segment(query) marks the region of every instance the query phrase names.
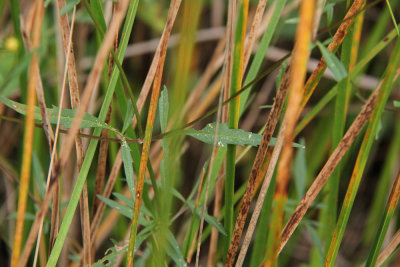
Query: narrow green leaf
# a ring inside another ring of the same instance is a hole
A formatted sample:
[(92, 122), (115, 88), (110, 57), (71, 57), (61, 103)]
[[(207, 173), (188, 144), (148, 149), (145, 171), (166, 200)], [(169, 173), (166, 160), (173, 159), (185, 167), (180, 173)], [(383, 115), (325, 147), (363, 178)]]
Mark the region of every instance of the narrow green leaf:
[[(227, 234), (223, 226), (218, 222), (217, 218), (206, 213), (205, 214), (205, 218), (204, 218), (206, 222), (216, 228), (222, 235), (227, 236)], [(200, 219), (202, 215), (202, 210), (201, 205), (198, 205), (197, 209), (196, 207), (196, 214)], [(195, 209), (193, 201), (187, 201), (187, 204), (190, 209), (192, 212), (193, 213)]]
[(43, 198), (45, 194), (46, 190), (46, 184), (44, 176), (44, 173), (37, 154), (35, 151), (33, 151), (32, 156), (32, 166), (34, 177), (40, 196)]
[[(110, 130), (118, 134), (122, 134), (118, 130), (103, 122), (96, 117), (87, 113), (86, 112), (80, 126), (82, 128), (101, 128)], [(66, 129), (70, 128), (74, 119), (76, 110), (68, 109), (62, 109), (61, 112), (60, 124)], [(27, 105), (16, 102), (2, 96), (0, 96), (0, 102), (1, 102), (10, 108), (21, 114), (26, 115), (27, 111)], [(46, 108), (49, 119), (52, 124), (56, 124), (58, 117), (58, 107), (54, 106), (51, 108)], [(42, 117), (39, 107), (35, 107), (35, 111), (34, 116), (35, 120), (41, 121)]]
[(121, 151), (121, 155), (123, 163), (126, 176), (126, 180), (132, 197), (136, 196), (135, 195), (135, 186), (134, 177), (133, 166), (133, 162), (131, 154), (130, 149), (125, 140), (122, 142)]
[(324, 265), (323, 264), (323, 259), (324, 253), (323, 249), (324, 247), (322, 242), (318, 233), (319, 232), (315, 230), (311, 224), (307, 223), (306, 226), (313, 242), (313, 245), (316, 249), (318, 253), (318, 258), (320, 262), (320, 266)]
[(165, 85), (162, 91), (160, 92), (159, 103), (159, 111), (160, 121), (161, 131), (164, 132), (166, 131), (166, 127), (167, 125), (169, 108), (168, 91)]
[[(219, 124), (217, 140), (217, 146), (224, 147), (228, 144), (241, 145), (241, 146), (248, 145), (257, 146), (261, 143), (262, 136), (254, 133), (244, 131), (240, 129), (230, 129), (226, 123)], [(214, 144), (214, 139), (216, 128), (216, 123), (211, 123), (207, 125), (201, 130), (190, 129), (183, 132), (186, 135), (188, 135), (208, 144)]]
[(271, 109), (273, 105), (263, 105), (259, 107), (261, 108), (259, 109)]
[[(126, 245), (122, 247), (118, 246), (118, 244), (115, 244), (115, 245), (107, 250), (104, 257), (93, 264), (92, 267), (110, 267), (115, 265), (116, 261), (116, 256), (117, 256), (126, 252), (128, 248), (128, 246)], [(154, 227), (153, 223), (145, 227), (137, 236), (137, 237), (134, 249), (135, 251), (140, 247), (144, 240), (145, 240), (151, 235), (151, 231)]]
[(396, 20), (391, 7), (389, 0), (386, 0), (386, 1), (388, 8), (389, 11), (394, 25), (397, 32), (397, 35), (400, 36), (400, 32), (398, 27), (397, 24)]
[(398, 108), (399, 106), (400, 108), (400, 101), (394, 100), (393, 103), (394, 107)]
[[(134, 208), (134, 201), (133, 199), (126, 196), (122, 194), (115, 192), (113, 192), (113, 195), (118, 199), (127, 205), (129, 208), (133, 210)], [(152, 218), (153, 218), (153, 215), (148, 208), (144, 205), (142, 205), (141, 210), (143, 213), (143, 214)]]
[(134, 209), (134, 203), (133, 199), (126, 196), (122, 194), (115, 192), (111, 193), (117, 198), (120, 200), (129, 207), (129, 208)]
[[(100, 141), (92, 139), (89, 144), (81, 170), (78, 177), (62, 222), (60, 228), (60, 230), (46, 266), (51, 267), (56, 266), (59, 257), (75, 212), (85, 182), (96, 150), (97, 145)], [(122, 31), (119, 48), (118, 49), (117, 56), (118, 60), (122, 63), (132, 28), (136, 13), (137, 8), (139, 1), (131, 1), (126, 16), (124, 25)], [(104, 100), (99, 115), (99, 121), (105, 121), (113, 95), (115, 91), (115, 87), (118, 80), (119, 71), (117, 67), (114, 66), (110, 79)], [(101, 129), (95, 129), (93, 135), (100, 136), (101, 132)]]
[[(306, 158), (305, 151), (304, 149), (299, 149), (297, 152), (294, 163), (295, 165), (294, 173), (295, 183), (297, 194), (300, 200), (304, 195), (305, 189), (306, 188), (307, 172)], [(301, 138), (300, 143), (300, 144), (304, 146), (305, 144), (304, 138)]]
[(97, 197), (107, 205), (113, 209), (117, 210), (119, 212), (124, 216), (130, 219), (132, 219), (132, 209), (116, 201), (112, 200), (100, 195), (97, 195)]
[(12, 85), (15, 84), (11, 81), (15, 81), (25, 72), (26, 72), (29, 66), (33, 52), (28, 52), (23, 55), (23, 56), (18, 63), (18, 65), (14, 67), (10, 73), (9, 73), (0, 86), (0, 91), (1, 95), (6, 96), (10, 95), (13, 91), (17, 89), (17, 88)]
[(168, 247), (167, 248), (167, 253), (174, 261), (179, 267), (186, 267), (188, 266), (182, 254), (179, 246), (173, 234), (169, 231), (167, 233), (167, 238), (170, 246)]
[(122, 133), (126, 133), (125, 132), (128, 128), (132, 121), (134, 114), (134, 109), (131, 101), (129, 99), (127, 102), (127, 110), (125, 114), (124, 122), (123, 124)]
[(342, 80), (343, 78), (347, 77), (348, 74), (344, 66), (338, 58), (331, 52), (330, 52), (322, 43), (318, 42), (316, 43), (320, 50), (326, 62), (328, 67), (332, 72), (335, 80), (338, 81)]
[[(244, 145), (258, 146), (262, 139), (262, 135), (253, 133), (251, 132), (247, 132), (241, 129), (230, 129), (226, 123), (219, 124), (217, 140), (217, 146), (225, 147), (229, 144), (245, 146)], [(210, 123), (201, 130), (197, 130), (191, 129), (183, 131), (182, 134), (188, 135), (199, 140), (208, 144), (213, 144), (215, 135), (216, 123)], [(270, 143), (272, 147), (274, 144), (275, 146), (276, 138), (272, 138)], [(304, 146), (297, 144), (293, 144), (293, 147), (304, 148)]]

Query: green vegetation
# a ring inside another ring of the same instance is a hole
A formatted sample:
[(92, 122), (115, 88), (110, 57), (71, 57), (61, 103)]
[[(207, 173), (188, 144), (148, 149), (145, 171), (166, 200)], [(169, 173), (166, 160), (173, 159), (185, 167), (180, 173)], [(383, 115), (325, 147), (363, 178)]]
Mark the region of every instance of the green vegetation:
[(0, 1), (0, 195), (2, 200), (0, 228), (2, 265), (23, 266), (234, 266), (396, 266), (400, 263), (399, 249), (400, 237), (397, 206), (400, 194), (400, 94), (398, 77), (400, 73), (399, 1), (381, 0), (243, 0), (237, 1), (175, 0), (167, 1), (145, 0), (28, 0), (15, 1)]

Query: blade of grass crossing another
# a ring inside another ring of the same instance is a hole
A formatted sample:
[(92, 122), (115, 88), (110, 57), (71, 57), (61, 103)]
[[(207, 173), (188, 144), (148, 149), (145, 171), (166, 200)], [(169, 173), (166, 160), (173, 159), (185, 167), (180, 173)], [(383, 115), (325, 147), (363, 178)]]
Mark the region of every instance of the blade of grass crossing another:
[(396, 126), (390, 143), (389, 150), (385, 159), (383, 167), (378, 180), (379, 181), (374, 194), (374, 200), (373, 200), (366, 225), (366, 229), (364, 232), (363, 240), (364, 244), (369, 245), (373, 240), (375, 231), (380, 219), (384, 214), (382, 209), (385, 203), (385, 198), (381, 197), (389, 194), (390, 186), (391, 181), (395, 171), (396, 162), (398, 162), (400, 158), (398, 151), (400, 151), (400, 122), (398, 118), (397, 121)]
[(142, 194), (144, 179), (150, 148), (155, 117), (160, 89), (162, 80), (162, 76), (166, 54), (167, 44), (175, 19), (181, 3), (181, 0), (173, 0), (170, 5), (166, 26), (165, 25), (167, 38), (163, 39), (160, 60), (158, 64), (157, 71), (155, 76), (148, 115), (143, 144), (142, 152), (135, 193), (135, 208), (133, 213), (133, 217), (129, 241), (128, 254), (128, 267), (133, 267), (135, 242), (137, 231), (137, 225), (140, 209), (140, 203), (142, 198)]
[[(244, 81), (244, 84), (248, 84), (255, 79), (260, 69), (265, 56), (267, 50), (277, 27), (282, 12), (287, 0), (275, 0), (275, 2), (270, 5), (270, 8), (273, 8), (272, 15), (267, 27), (266, 28), (258, 47), (257, 51), (253, 59), (248, 72)], [(246, 102), (251, 91), (250, 87), (249, 90), (247, 90), (241, 94), (241, 100), (239, 106), (239, 112), (240, 116), (243, 114)]]
[[(335, 107), (335, 111), (333, 117), (332, 148), (331, 152), (336, 148), (343, 136), (345, 131), (346, 116), (348, 108), (352, 88), (351, 77), (346, 74), (354, 68), (357, 58), (361, 30), (361, 26), (363, 21), (363, 13), (355, 18), (354, 23), (350, 28), (343, 42), (341, 53), (341, 62), (339, 61), (343, 69), (341, 72), (347, 76), (337, 80), (337, 84), (338, 92), (336, 96)], [(325, 189), (327, 194), (324, 200), (326, 208), (321, 211), (320, 220), (321, 224), (325, 227), (320, 227), (319, 232), (325, 245), (323, 249), (323, 258), (319, 257), (321, 251), (314, 250), (313, 259), (314, 266), (320, 266), (329, 248), (332, 236), (332, 233), (335, 227), (337, 216), (337, 208), (339, 189), (339, 182), (341, 171), (341, 165), (344, 163), (339, 163), (332, 175)], [(325, 51), (325, 53), (330, 53), (329, 51)]]
[(400, 173), (399, 171), (393, 186), (387, 205), (385, 209), (385, 213), (381, 220), (379, 227), (374, 240), (373, 245), (370, 251), (366, 266), (375, 266), (387, 232), (389, 225), (394, 213), (399, 199), (400, 193)]
[(306, 68), (310, 52), (309, 48), (311, 40), (315, 1), (310, 0), (301, 2), (299, 14), (299, 21), (296, 32), (295, 43), (291, 65), (289, 85), (289, 95), (287, 109), (285, 115), (283, 124), (286, 124), (286, 130), (281, 132), (279, 138), (283, 138), (283, 147), (277, 170), (277, 179), (276, 190), (274, 196), (275, 205), (272, 209), (270, 232), (268, 238), (268, 244), (266, 252), (266, 258), (265, 267), (272, 267), (276, 265), (281, 239), (281, 233), (283, 225), (284, 210), (288, 195), (288, 189), (290, 178), (290, 169), (293, 153), (293, 149), (290, 143), (294, 140), (295, 129), (301, 108), (301, 101), (304, 91), (304, 83), (306, 76)]
[[(23, 152), (19, 191), (18, 196), (18, 201), (17, 216), (11, 258), (11, 266), (13, 267), (18, 265), (23, 239), (24, 217), (26, 210), (31, 169), (34, 132), (34, 109), (36, 101), (36, 93), (35, 89), (36, 83), (36, 67), (38, 63), (39, 57), (36, 52), (31, 59), (29, 73), (29, 80), (27, 88), (27, 107), (28, 113), (25, 125), (23, 148)], [(40, 46), (41, 31), (42, 19), (43, 21), (44, 8), (38, 0), (37, 2), (31, 4), (31, 8), (36, 8), (37, 15), (35, 18), (35, 24), (32, 30), (32, 48), (35, 49)]]
[[(234, 41), (233, 58), (231, 80), (230, 96), (234, 95), (242, 86), (244, 51), (244, 46), (247, 22), (249, 0), (242, 0), (240, 3), (239, 13), (237, 19)], [(228, 145), (227, 150), (226, 170), (225, 187), (225, 229), (228, 235), (225, 245), (225, 251), (229, 250), (230, 238), (233, 232), (234, 222), (234, 206), (233, 201), (234, 191), (235, 169), (236, 147), (235, 145)], [(229, 105), (229, 116), (228, 123), (230, 129), (238, 129), (239, 109), (240, 97), (232, 99)]]
[[(86, 150), (85, 158), (80, 171), (65, 214), (64, 218), (60, 227), (59, 234), (54, 245), (53, 249), (46, 266), (48, 267), (56, 265), (58, 259), (74, 215), (83, 187), (85, 181), (87, 177), (99, 140), (95, 139), (92, 139), (89, 144), (87, 151)], [(119, 48), (117, 52), (117, 57), (121, 63), (122, 62), (132, 28), (139, 0), (130, 2), (122, 31)], [(98, 117), (100, 121), (104, 122), (107, 115), (108, 111), (119, 75), (118, 67), (114, 66), (104, 100)], [(92, 135), (97, 136), (101, 135), (102, 130), (97, 128)]]
[(376, 104), (369, 122), (367, 130), (365, 134), (349, 184), (343, 204), (335, 230), (325, 262), (325, 266), (333, 266), (338, 252), (349, 217), (350, 213), (362, 176), (371, 148), (377, 132), (379, 123), (386, 103), (392, 89), (395, 75), (397, 76), (396, 70), (400, 62), (400, 40), (397, 40), (395, 47), (393, 49), (393, 53), (390, 60), (382, 80), (382, 86), (379, 92)]

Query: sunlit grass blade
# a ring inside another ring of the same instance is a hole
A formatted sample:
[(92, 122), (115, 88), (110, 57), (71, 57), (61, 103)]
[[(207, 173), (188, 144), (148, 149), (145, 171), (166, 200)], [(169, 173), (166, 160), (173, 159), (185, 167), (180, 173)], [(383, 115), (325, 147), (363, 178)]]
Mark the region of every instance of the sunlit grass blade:
[[(361, 58), (354, 67), (354, 68), (350, 70), (349, 74), (349, 78), (353, 81), (360, 75), (365, 68), (372, 60), (375, 57), (386, 47), (390, 44), (390, 43), (396, 36), (396, 32), (397, 31), (393, 30), (388, 34), (375, 46), (370, 50), (368, 54)], [(296, 130), (296, 135), (298, 135), (306, 126), (333, 98), (337, 93), (338, 87), (338, 83), (309, 111), (299, 123)]]
[[(338, 92), (336, 96), (335, 107), (335, 111), (333, 116), (332, 151), (338, 144), (342, 138), (345, 131), (347, 113), (351, 95), (352, 95), (352, 82), (350, 76), (347, 76), (347, 72), (351, 71), (356, 63), (361, 32), (361, 26), (363, 22), (363, 15), (361, 14), (355, 18), (355, 21), (349, 32), (346, 36), (343, 42), (341, 58), (343, 70), (347, 77), (337, 78), (338, 83), (337, 84)], [(343, 163), (339, 163), (332, 175), (325, 189), (327, 194), (324, 200), (326, 208), (321, 211), (320, 216), (320, 220), (322, 227), (318, 228), (325, 245), (322, 250), (322, 258), (319, 257), (321, 251), (315, 251), (313, 260), (314, 266), (319, 266), (323, 260), (323, 258), (328, 250), (334, 228), (336, 223), (337, 213), (337, 206), (339, 194), (339, 183), (341, 171), (341, 167)]]
[(143, 186), (150, 147), (153, 129), (154, 122), (157, 106), (160, 89), (162, 80), (162, 76), (166, 54), (168, 37), (171, 31), (182, 0), (171, 1), (169, 13), (166, 25), (167, 33), (166, 32), (167, 38), (163, 40), (159, 64), (158, 65), (153, 87), (147, 121), (140, 164), (137, 181), (135, 189), (135, 208), (134, 210), (128, 249), (128, 266), (133, 267), (135, 239), (137, 232), (137, 226), (140, 210), (140, 206), (143, 190)]
[[(31, 172), (31, 163), (33, 146), (34, 122), (34, 109), (36, 101), (36, 94), (35, 89), (37, 80), (36, 72), (36, 68), (38, 60), (38, 55), (37, 53), (32, 56), (30, 64), (29, 75), (29, 80), (27, 90), (27, 105), (28, 115), (25, 123), (24, 144), (20, 183), (18, 198), (18, 207), (15, 231), (12, 249), (11, 262), (11, 266), (13, 267), (18, 265), (23, 239), (24, 217), (26, 211), (27, 199), (29, 187), (29, 183)], [(31, 8), (37, 9), (37, 15), (35, 21), (35, 25), (32, 31), (32, 48), (35, 49), (40, 45), (41, 29), (44, 11), (44, 8), (39, 0), (34, 3), (31, 3), (30, 9)]]
[(297, 26), (295, 42), (291, 64), (289, 88), (288, 106), (284, 118), (283, 124), (287, 123), (285, 131), (280, 131), (278, 138), (283, 138), (283, 147), (279, 163), (277, 169), (277, 180), (276, 189), (273, 200), (275, 204), (272, 209), (271, 221), (270, 225), (271, 229), (268, 236), (267, 250), (265, 251), (266, 259), (265, 266), (272, 267), (276, 264), (279, 251), (280, 240), (280, 236), (283, 225), (284, 210), (288, 195), (288, 189), (290, 178), (290, 169), (287, 167), (291, 165), (293, 150), (291, 143), (294, 138), (295, 129), (301, 108), (301, 100), (304, 93), (304, 82), (306, 78), (306, 68), (308, 60), (310, 54), (309, 47), (311, 40), (315, 1), (303, 1), (300, 6), (299, 15), (299, 22)]
[(400, 62), (400, 42), (398, 39), (393, 50), (393, 54), (382, 79), (382, 86), (379, 92), (377, 102), (372, 115), (360, 149), (358, 155), (345, 198), (338, 220), (329, 250), (325, 262), (325, 266), (334, 266), (336, 258), (342, 239), (356, 194), (359, 186), (369, 153), (376, 135), (376, 131), (386, 103), (391, 92), (396, 73), (397, 68)]
[[(234, 95), (242, 86), (243, 70), (244, 48), (247, 20), (249, 1), (247, 0), (242, 0), (240, 3), (237, 18), (234, 39), (234, 45), (232, 53), (232, 67), (230, 87), (230, 96)], [(235, 167), (236, 147), (233, 145), (228, 145), (227, 150), (226, 168), (225, 187), (225, 216), (224, 221), (225, 229), (228, 234), (225, 246), (227, 251), (229, 246), (231, 234), (233, 233), (234, 223), (234, 207), (233, 203), (235, 174)], [(229, 117), (228, 124), (230, 129), (237, 129), (238, 127), (240, 98), (239, 97), (232, 100), (229, 105)]]

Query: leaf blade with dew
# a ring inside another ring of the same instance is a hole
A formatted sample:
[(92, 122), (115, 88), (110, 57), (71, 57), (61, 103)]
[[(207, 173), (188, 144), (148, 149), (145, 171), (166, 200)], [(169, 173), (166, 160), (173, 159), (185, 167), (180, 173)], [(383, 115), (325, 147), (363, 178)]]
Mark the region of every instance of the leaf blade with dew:
[[(107, 129), (115, 133), (120, 134), (118, 130), (103, 122), (96, 117), (87, 113), (86, 112), (80, 126), (82, 128), (100, 128)], [(0, 102), (19, 113), (23, 115), (27, 115), (27, 105), (13, 101), (5, 97), (0, 96)], [(60, 124), (64, 126), (64, 129), (67, 129), (71, 127), (73, 121), (75, 116), (76, 110), (68, 109), (62, 109), (61, 114)], [(47, 108), (47, 112), (49, 119), (52, 124), (56, 124), (58, 116), (58, 107), (54, 106), (51, 108)], [(34, 116), (35, 120), (41, 121), (42, 119), (39, 107), (35, 107)]]
[(339, 81), (345, 78), (348, 74), (344, 66), (340, 60), (331, 52), (321, 43), (319, 41), (316, 43), (320, 50), (325, 60), (328, 67), (332, 72), (335, 80)]
[[(246, 145), (257, 146), (259, 145), (262, 139), (262, 135), (250, 132), (247, 132), (241, 129), (230, 129), (226, 123), (223, 123), (219, 125), (217, 140), (217, 146), (225, 147), (229, 144), (244, 146)], [(185, 135), (188, 135), (201, 141), (212, 145), (214, 142), (216, 123), (210, 123), (201, 130), (197, 130), (191, 129), (180, 132)], [(293, 147), (304, 148), (304, 146), (300, 144), (294, 143)], [(270, 144), (271, 146), (275, 145), (276, 138), (272, 138)]]
[(121, 155), (123, 163), (126, 176), (126, 179), (128, 186), (130, 192), (132, 197), (135, 196), (135, 184), (134, 179), (133, 162), (130, 149), (125, 140), (123, 140), (121, 147)]

